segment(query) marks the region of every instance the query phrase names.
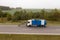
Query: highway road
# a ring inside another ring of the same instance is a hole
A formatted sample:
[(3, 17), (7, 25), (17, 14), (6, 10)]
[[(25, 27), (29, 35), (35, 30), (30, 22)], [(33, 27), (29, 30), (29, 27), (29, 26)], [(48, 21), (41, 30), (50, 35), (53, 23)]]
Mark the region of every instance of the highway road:
[(0, 25), (0, 33), (3, 34), (29, 34), (27, 33), (32, 34), (59, 34), (60, 36), (60, 26), (47, 26), (46, 28), (42, 28), (41, 26), (41, 28), (37, 27), (26, 27), (25, 24), (23, 25), (19, 25), (21, 26), (15, 25)]

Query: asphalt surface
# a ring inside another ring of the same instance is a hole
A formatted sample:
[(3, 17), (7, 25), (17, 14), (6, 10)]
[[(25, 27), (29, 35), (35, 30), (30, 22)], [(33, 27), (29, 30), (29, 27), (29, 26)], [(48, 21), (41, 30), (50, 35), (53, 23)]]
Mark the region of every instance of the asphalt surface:
[(0, 25), (0, 33), (5, 34), (3, 33), (8, 34), (23, 34), (21, 33), (25, 34), (23, 33), (28, 34), (26, 33), (32, 34), (30, 33), (35, 34), (46, 34), (44, 33), (48, 34), (52, 34), (50, 33), (54, 34), (57, 33), (55, 34), (60, 34), (60, 26), (48, 26), (45, 28), (40, 27), (42, 28), (39, 27), (26, 27), (25, 23), (24, 25), (19, 25), (21, 26), (15, 25)]

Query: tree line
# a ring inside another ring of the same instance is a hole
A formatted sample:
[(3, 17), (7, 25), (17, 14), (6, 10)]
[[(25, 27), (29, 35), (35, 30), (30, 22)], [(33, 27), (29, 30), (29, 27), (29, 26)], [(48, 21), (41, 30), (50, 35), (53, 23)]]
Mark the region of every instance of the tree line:
[(11, 10), (11, 8), (7, 6), (0, 6), (0, 9), (3, 10)]
[[(17, 21), (22, 20), (35, 19), (45, 19), (51, 21), (60, 21), (60, 10), (56, 9), (52, 9), (51, 11), (46, 11), (45, 9), (41, 9), (41, 11), (39, 12), (31, 12), (33, 11), (28, 12), (25, 10), (16, 11), (13, 15), (11, 13), (7, 12), (2, 12), (2, 10), (0, 10), (0, 19), (3, 20), (7, 19), (5, 20), (10, 21)], [(6, 19), (4, 19), (4, 18), (5, 18)]]

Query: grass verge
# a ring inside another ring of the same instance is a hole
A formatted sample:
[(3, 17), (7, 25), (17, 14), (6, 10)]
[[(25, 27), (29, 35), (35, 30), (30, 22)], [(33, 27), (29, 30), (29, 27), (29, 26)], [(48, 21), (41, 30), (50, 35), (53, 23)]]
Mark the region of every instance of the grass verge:
[(33, 35), (21, 34), (0, 34), (0, 40), (60, 40), (60, 35)]
[(47, 21), (47, 25), (50, 26), (60, 26), (60, 21)]
[(15, 22), (9, 21), (5, 22), (1, 22), (0, 25), (16, 25), (20, 24), (20, 25), (25, 23), (26, 20), (20, 20), (19, 22)]
[[(25, 20), (21, 20), (18, 22), (13, 22), (9, 21), (11, 22), (6, 22), (0, 23), (0, 25), (20, 25), (25, 23), (27, 21)], [(60, 21), (47, 21), (47, 26), (60, 26)]]

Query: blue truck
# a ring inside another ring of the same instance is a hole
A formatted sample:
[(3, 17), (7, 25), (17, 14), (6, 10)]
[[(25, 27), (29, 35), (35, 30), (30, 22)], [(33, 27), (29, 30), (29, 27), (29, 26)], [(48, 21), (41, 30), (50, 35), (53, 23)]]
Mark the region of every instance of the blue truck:
[(30, 19), (32, 20), (28, 20), (26, 24), (27, 27), (37, 26), (38, 27), (46, 27), (47, 22), (45, 21), (47, 20), (40, 19), (38, 20), (34, 19)]

